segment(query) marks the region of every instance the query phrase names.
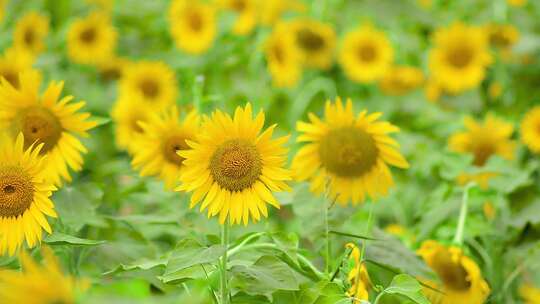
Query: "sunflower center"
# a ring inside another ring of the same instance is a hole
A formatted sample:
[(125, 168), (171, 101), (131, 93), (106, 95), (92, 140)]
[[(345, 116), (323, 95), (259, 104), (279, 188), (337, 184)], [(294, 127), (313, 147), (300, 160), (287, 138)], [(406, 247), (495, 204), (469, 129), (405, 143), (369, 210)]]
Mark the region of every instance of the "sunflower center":
[(57, 143), (61, 136), (62, 131), (62, 127), (57, 117), (47, 109), (40, 107), (31, 107), (21, 112), (18, 121), (18, 125), (15, 125), (15, 133), (22, 132), (25, 140), (25, 146), (27, 147), (34, 143), (43, 143), (44, 145), (40, 152), (43, 154), (51, 150)]
[(203, 20), (201, 16), (198, 12), (191, 12), (193, 13), (189, 14), (188, 21), (188, 23), (192, 30), (197, 32), (201, 30), (203, 26)]
[(272, 52), (274, 56), (274, 57), (279, 63), (283, 63), (285, 58), (283, 50), (281, 46), (280, 45), (276, 45), (272, 48)]
[(296, 35), (296, 39), (300, 47), (305, 50), (312, 51), (317, 51), (323, 48), (325, 44), (325, 42), (323, 38), (312, 30), (306, 28), (302, 28), (304, 29), (299, 30)]
[(31, 29), (27, 29), (27, 30), (24, 34), (24, 42), (29, 46), (33, 45), (34, 42), (36, 37), (34, 31)]
[(231, 4), (232, 9), (238, 12), (239, 12), (243, 11), (246, 7), (246, 2), (243, 0), (233, 0)]
[(365, 62), (369, 62), (373, 61), (376, 57), (376, 51), (372, 44), (365, 44), (367, 45), (363, 45), (358, 48), (357, 55), (360, 60), (361, 61)]
[(502, 33), (498, 31), (490, 35), (489, 38), (490, 44), (497, 47), (506, 47), (510, 45), (511, 43), (510, 39), (506, 38), (508, 37)]
[(31, 177), (20, 167), (16, 166), (5, 166), (0, 168), (0, 217), (16, 217), (23, 214), (31, 205), (33, 201), (34, 188)]
[(457, 68), (463, 68), (470, 64), (473, 58), (473, 51), (471, 48), (464, 46), (458, 46), (452, 50), (448, 53), (447, 58), (448, 62), (453, 66)]
[(181, 150), (191, 149), (186, 142), (186, 138), (182, 136), (171, 136), (164, 142), (163, 147), (164, 158), (169, 162), (181, 166), (185, 159), (176, 153)]
[(145, 97), (150, 99), (155, 98), (159, 95), (159, 86), (154, 80), (150, 79), (144, 79), (139, 85), (139, 87)]
[(453, 261), (449, 253), (440, 251), (436, 253), (432, 267), (438, 275), (445, 286), (458, 291), (463, 291), (467, 290), (471, 287), (471, 283), (467, 278), (468, 274), (465, 268), (460, 263), (458, 264)]
[(19, 88), (19, 84), (20, 85), (18, 76), (16, 72), (12, 70), (5, 70), (0, 72), (0, 76), (4, 78), (15, 88)]
[(488, 143), (480, 143), (475, 147), (474, 154), (474, 159), (473, 164), (477, 166), (483, 166), (488, 160), (496, 151), (494, 146), (492, 144)]
[(80, 37), (80, 38), (84, 43), (89, 44), (93, 43), (96, 38), (97, 34), (95, 28), (88, 28), (81, 32)]
[(363, 130), (356, 127), (343, 127), (331, 131), (321, 139), (319, 150), (319, 155), (322, 165), (329, 171), (339, 176), (348, 178), (361, 176), (368, 172), (376, 163), (379, 153), (374, 140), (372, 136)]
[(210, 163), (210, 171), (214, 179), (221, 187), (231, 191), (241, 191), (251, 186), (259, 177), (262, 171), (262, 161), (259, 153), (254, 145), (244, 140), (238, 139), (234, 139), (226, 142), (219, 146), (212, 156)]

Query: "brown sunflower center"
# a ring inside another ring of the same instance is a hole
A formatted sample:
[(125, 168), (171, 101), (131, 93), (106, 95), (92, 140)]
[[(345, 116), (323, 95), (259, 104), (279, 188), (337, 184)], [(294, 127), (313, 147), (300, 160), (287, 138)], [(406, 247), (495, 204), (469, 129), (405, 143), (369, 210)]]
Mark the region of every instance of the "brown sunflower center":
[(469, 65), (473, 59), (474, 52), (473, 51), (470, 47), (464, 46), (458, 46), (448, 52), (447, 57), (448, 62), (453, 66), (457, 68), (463, 68)]
[(203, 28), (203, 19), (200, 13), (196, 11), (195, 11), (190, 14), (189, 13), (188, 22), (189, 26), (193, 31), (198, 32)]
[(213, 154), (210, 163), (210, 171), (214, 179), (221, 187), (231, 191), (241, 191), (251, 186), (260, 177), (262, 170), (262, 161), (259, 153), (254, 145), (244, 140), (234, 139), (221, 144)]
[(87, 44), (92, 44), (95, 40), (97, 36), (97, 32), (95, 28), (91, 27), (89, 27), (80, 33), (80, 37), (81, 41)]
[(480, 143), (478, 144), (477, 144), (473, 152), (474, 153), (474, 157), (473, 164), (477, 166), (483, 166), (488, 160), (496, 151), (496, 149), (493, 144), (489, 143)]
[(232, 9), (238, 12), (242, 12), (246, 7), (247, 6), (245, 1), (243, 0), (233, 0), (231, 4)]
[(500, 31), (496, 31), (489, 36), (489, 40), (490, 44), (496, 47), (501, 47), (499, 48), (507, 47), (511, 45), (511, 41), (505, 34)]
[(24, 34), (24, 41), (26, 45), (31, 46), (33, 45), (36, 39), (36, 37), (35, 32), (31, 29), (27, 29)]
[(360, 60), (361, 61), (365, 62), (369, 62), (373, 61), (376, 57), (377, 54), (375, 49), (373, 45), (369, 44), (364, 44), (359, 47), (357, 51), (357, 55)]
[(23, 132), (26, 148), (34, 143), (43, 143), (44, 145), (40, 152), (43, 154), (51, 150), (57, 143), (61, 136), (62, 130), (63, 130), (60, 122), (57, 117), (46, 108), (38, 107), (32, 107), (22, 111), (18, 116), (18, 120), (14, 126), (15, 133)]
[(459, 291), (463, 291), (469, 289), (471, 286), (471, 282), (467, 278), (468, 274), (465, 268), (461, 264), (455, 263), (449, 253), (445, 251), (439, 251), (434, 256), (432, 268), (437, 273), (445, 287), (451, 288), (451, 289)]
[(285, 57), (283, 48), (279, 44), (275, 44), (271, 49), (275, 59), (277, 62), (282, 63), (285, 61)]
[(319, 150), (319, 156), (321, 160), (322, 166), (332, 173), (342, 177), (356, 177), (361, 176), (368, 172), (376, 163), (379, 153), (375, 141), (372, 136), (363, 130), (356, 127), (343, 127), (331, 131), (321, 139)]
[(151, 79), (145, 79), (139, 83), (139, 87), (141, 91), (145, 97), (151, 99), (156, 98), (159, 94), (159, 86), (157, 82), (155, 80)]
[(101, 70), (101, 76), (105, 81), (116, 80), (120, 79), (122, 75), (122, 72), (120, 67), (118, 66), (111, 66)]
[(181, 150), (191, 149), (186, 142), (186, 138), (182, 136), (175, 135), (170, 137), (164, 141), (162, 148), (163, 154), (166, 160), (171, 163), (181, 166), (185, 159), (176, 153)]
[(310, 51), (314, 52), (324, 48), (325, 42), (323, 38), (317, 33), (308, 28), (304, 28), (299, 30), (296, 34), (296, 39), (299, 46), (306, 51)]
[(15, 166), (5, 166), (0, 168), (0, 217), (16, 217), (23, 214), (32, 204), (33, 200), (34, 189), (31, 177), (20, 167)]
[(14, 88), (18, 89), (20, 85), (18, 76), (16, 72), (10, 69), (5, 69), (7, 70), (0, 71), (0, 76), (6, 79), (6, 81), (10, 83)]

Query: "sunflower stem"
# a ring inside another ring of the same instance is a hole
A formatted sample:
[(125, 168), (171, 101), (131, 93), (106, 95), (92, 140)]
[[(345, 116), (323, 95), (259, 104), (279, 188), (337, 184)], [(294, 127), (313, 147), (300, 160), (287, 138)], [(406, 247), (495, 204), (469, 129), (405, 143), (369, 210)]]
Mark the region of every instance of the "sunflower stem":
[(202, 93), (204, 81), (204, 76), (202, 75), (197, 75), (194, 77), (193, 96), (193, 105), (195, 109), (199, 112), (201, 112), (202, 97)]
[(221, 304), (229, 304), (228, 298), (228, 294), (229, 294), (228, 290), (227, 281), (227, 263), (228, 255), (227, 257), (228, 252), (229, 234), (229, 224), (225, 223), (221, 226), (222, 232), (221, 234), (222, 238), (221, 242), (225, 249), (223, 255), (221, 259), (220, 268), (220, 279), (221, 285), (220, 283), (221, 295)]
[(329, 219), (328, 221), (329, 206), (324, 206), (324, 212), (325, 230), (326, 250), (325, 259), (326, 257), (325, 266), (325, 272), (326, 276), (330, 276), (330, 265), (331, 245), (329, 231)]
[(457, 228), (456, 227), (456, 231), (453, 242), (457, 245), (461, 246), (463, 242), (465, 224), (467, 216), (468, 210), (469, 191), (473, 186), (474, 188), (475, 183), (471, 182), (472, 183), (468, 183), (464, 189), (461, 205)]

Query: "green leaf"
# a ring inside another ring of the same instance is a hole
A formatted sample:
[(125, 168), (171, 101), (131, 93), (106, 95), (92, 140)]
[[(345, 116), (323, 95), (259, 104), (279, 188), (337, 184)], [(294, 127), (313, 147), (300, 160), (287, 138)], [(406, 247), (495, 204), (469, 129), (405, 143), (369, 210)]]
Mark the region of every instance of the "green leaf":
[(430, 302), (423, 294), (421, 285), (412, 277), (408, 275), (404, 274), (399, 274), (394, 277), (390, 285), (380, 294), (375, 302), (375, 303), (379, 302), (377, 300), (385, 294), (395, 294), (404, 296), (418, 304), (430, 304)]
[(280, 249), (293, 261), (297, 263), (298, 239), (297, 235), (293, 233), (287, 234), (280, 232), (272, 233), (271, 236), (274, 242), (278, 247)]
[(93, 240), (80, 238), (62, 233), (58, 232), (54, 232), (53, 234), (47, 236), (44, 240), (44, 242), (50, 245), (68, 245), (89, 246), (93, 246), (103, 244), (107, 241), (99, 240)]
[(147, 270), (156, 267), (161, 266), (165, 266), (167, 263), (167, 259), (163, 258), (159, 259), (154, 259), (156, 260), (148, 259), (142, 259), (133, 263), (128, 265), (122, 264), (121, 264), (114, 269), (103, 273), (103, 275), (111, 275), (123, 272), (131, 271), (136, 270)]

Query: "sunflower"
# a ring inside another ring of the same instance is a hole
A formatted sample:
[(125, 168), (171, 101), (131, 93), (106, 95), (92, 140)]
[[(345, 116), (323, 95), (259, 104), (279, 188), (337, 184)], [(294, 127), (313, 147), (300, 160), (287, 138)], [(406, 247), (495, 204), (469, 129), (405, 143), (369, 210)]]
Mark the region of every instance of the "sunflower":
[(173, 0), (169, 10), (170, 32), (178, 48), (190, 54), (201, 54), (208, 50), (212, 45), (216, 35), (217, 27), (214, 7), (199, 0)]
[(437, 103), (441, 97), (442, 93), (443, 95), (443, 91), (442, 89), (436, 82), (431, 79), (430, 79), (428, 80), (427, 80), (425, 85), (424, 88), (424, 93), (427, 100), (432, 103)]
[(25, 148), (36, 142), (44, 145), (40, 151), (40, 155), (47, 155), (47, 178), (57, 185), (62, 185), (62, 180), (71, 181), (71, 177), (69, 173), (68, 168), (78, 171), (82, 170), (83, 159), (81, 153), (88, 152), (76, 136), (88, 136), (87, 131), (96, 126), (96, 122), (87, 120), (91, 114), (76, 112), (84, 106), (85, 102), (70, 103), (72, 96), (67, 96), (58, 101), (60, 95), (63, 88), (63, 83), (52, 82), (40, 97), (38, 92), (41, 82), (40, 75), (36, 72), (30, 72), (19, 75), (20, 88), (16, 89), (4, 80), (0, 85), (0, 125), (10, 132), (13, 137), (22, 132), (25, 139)]
[(449, 146), (452, 151), (462, 153), (469, 153), (474, 155), (473, 165), (481, 167), (488, 161), (491, 156), (496, 155), (506, 159), (513, 159), (516, 143), (510, 139), (513, 132), (513, 126), (509, 123), (488, 114), (481, 124), (477, 122), (471, 117), (466, 117), (464, 123), (467, 131), (457, 133), (451, 136), (449, 140)]
[(454, 94), (473, 88), (479, 85), (485, 76), (487, 66), (491, 63), (492, 59), (488, 49), (488, 45), (487, 36), (481, 28), (466, 25), (457, 21), (447, 28), (437, 30), (434, 37), (434, 46), (429, 53), (429, 69), (432, 77), (445, 91)]
[(327, 69), (331, 67), (334, 57), (334, 52), (336, 41), (336, 34), (331, 25), (310, 19), (297, 19), (287, 23), (286, 27), (293, 33), (295, 44), (298, 49), (303, 56), (304, 64), (309, 67), (313, 67), (321, 69)]
[(297, 0), (266, 0), (260, 2), (260, 20), (263, 25), (272, 25), (281, 20), (282, 15), (289, 11), (298, 12), (303, 12), (305, 9), (305, 5)]
[(429, 240), (422, 243), (421, 247), (417, 252), (431, 269), (437, 274), (440, 279), (441, 283), (420, 279), (423, 283), (439, 291), (435, 291), (428, 288), (424, 288), (424, 293), (431, 303), (440, 304), (453, 304), (457, 303), (478, 304), (483, 304), (490, 292), (490, 289), (487, 283), (483, 278), (480, 270), (477, 264), (470, 258), (464, 255), (461, 249), (456, 247), (446, 247), (433, 240)]
[(119, 148), (124, 149), (131, 153), (133, 152), (133, 144), (143, 134), (143, 130), (139, 123), (144, 122), (148, 122), (152, 114), (155, 110), (152, 106), (135, 99), (131, 98), (128, 96), (123, 96), (114, 104), (111, 117), (115, 125), (115, 135), (116, 143)]
[(19, 74), (25, 72), (32, 70), (33, 56), (25, 51), (19, 50), (12, 47), (6, 50), (3, 55), (0, 59), (0, 79), (3, 78), (10, 83), (13, 87), (18, 88), (19, 86)]
[(539, 304), (540, 302), (540, 289), (533, 286), (534, 285), (527, 284), (523, 284), (519, 289), (519, 293), (525, 304)]
[(424, 81), (424, 77), (423, 72), (419, 69), (414, 67), (404, 66), (396, 66), (389, 69), (384, 75), (379, 84), (381, 91), (389, 95), (393, 95), (397, 96), (406, 94), (411, 91), (422, 85)]
[(507, 0), (506, 2), (510, 5), (516, 7), (520, 7), (524, 6), (527, 2), (527, 0)]
[(111, 23), (110, 18), (107, 14), (100, 12), (93, 12), (86, 17), (77, 19), (70, 27), (68, 33), (68, 53), (69, 57), (73, 62), (83, 64), (97, 64), (104, 61), (113, 55), (117, 41), (117, 32)]
[(321, 195), (326, 189), (330, 198), (344, 205), (351, 201), (354, 205), (365, 200), (367, 194), (372, 200), (387, 194), (389, 188), (393, 185), (393, 179), (387, 164), (402, 168), (408, 168), (409, 164), (399, 152), (399, 144), (387, 134), (400, 131), (397, 127), (387, 122), (376, 121), (383, 113), (368, 114), (364, 110), (355, 117), (352, 102), (349, 98), (344, 106), (340, 98), (334, 103), (327, 101), (325, 109), (325, 122), (312, 113), (309, 114), (310, 123), (302, 122), (297, 122), (297, 130), (304, 133), (297, 138), (297, 142), (308, 142), (298, 152), (293, 160), (292, 166), (296, 179), (301, 180), (311, 179), (310, 191)]
[(501, 84), (499, 82), (495, 81), (496, 82), (491, 83), (488, 88), (488, 95), (492, 101), (497, 99), (501, 96), (503, 92), (503, 88)]
[(114, 0), (86, 0), (85, 2), (96, 7), (98, 9), (102, 10), (106, 12), (111, 12), (114, 6)]
[(33, 247), (42, 240), (42, 228), (50, 234), (51, 229), (45, 216), (57, 217), (53, 203), (49, 198), (56, 189), (52, 184), (46, 180), (47, 170), (44, 158), (40, 153), (44, 147), (43, 143), (36, 145), (31, 144), (25, 149), (23, 134), (18, 134), (15, 140), (3, 133), (0, 137), (0, 245), (0, 254), (8, 254), (12, 257), (26, 239), (27, 247)]
[(263, 126), (265, 117), (262, 110), (252, 119), (252, 108), (249, 103), (243, 108), (238, 106), (233, 117), (218, 110), (214, 111), (211, 117), (204, 117), (197, 143), (191, 141), (187, 141), (188, 146), (193, 150), (185, 150), (178, 153), (184, 159), (183, 163), (186, 167), (180, 175), (181, 186), (175, 190), (192, 192), (190, 208), (201, 202), (201, 211), (208, 207), (208, 217), (219, 215), (219, 221), (222, 225), (228, 217), (230, 224), (243, 222), (246, 226), (250, 217), (255, 222), (260, 220), (261, 214), (266, 218), (268, 214), (266, 203), (280, 209), (280, 205), (271, 192), (291, 190), (285, 181), (291, 180), (290, 171), (284, 168), (287, 157), (287, 149), (283, 147), (289, 136), (272, 139), (275, 124), (259, 134)]
[(393, 60), (393, 50), (391, 45), (384, 33), (374, 28), (370, 25), (365, 25), (345, 35), (339, 57), (341, 65), (347, 77), (356, 82), (361, 83), (371, 83), (380, 79), (384, 76), (391, 67)]
[(142, 128), (143, 132), (139, 140), (135, 141), (133, 145), (133, 159), (132, 164), (134, 168), (140, 171), (141, 176), (157, 176), (165, 182), (166, 188), (172, 190), (176, 186), (180, 175), (184, 167), (184, 158), (178, 154), (179, 151), (189, 149), (187, 141), (196, 142), (196, 138), (199, 131), (200, 117), (194, 110), (188, 113), (184, 119), (180, 119), (178, 108), (174, 106), (165, 111), (154, 115), (146, 122), (139, 122), (139, 126)]
[(257, 23), (258, 19), (258, 0), (220, 0), (220, 6), (227, 10), (234, 12), (237, 16), (233, 26), (233, 33), (240, 35), (246, 35), (250, 33), (254, 28)]
[(49, 20), (47, 17), (36, 12), (29, 12), (23, 16), (20, 20), (18, 20), (15, 26), (13, 43), (15, 48), (24, 50), (35, 55), (43, 51), (45, 48), (44, 40), (48, 33), (49, 29)]
[(536, 153), (540, 153), (540, 106), (536, 106), (527, 112), (521, 124), (521, 129), (520, 127), (522, 141), (530, 150)]
[(7, 3), (8, 0), (0, 0), (0, 22), (3, 21), (4, 16), (5, 14), (5, 10)]
[(294, 38), (283, 24), (277, 24), (272, 33), (266, 42), (265, 46), (265, 50), (268, 68), (272, 77), (273, 82), (276, 87), (293, 87), (298, 83), (302, 75), (301, 56), (294, 44)]
[(125, 70), (131, 63), (128, 59), (120, 57), (113, 55), (98, 64), (98, 68), (102, 79), (106, 81), (116, 80), (121, 79), (123, 75)]
[(126, 69), (120, 83), (120, 95), (124, 96), (128, 95), (135, 99), (139, 100), (158, 109), (162, 109), (175, 103), (178, 93), (175, 74), (173, 70), (163, 62), (157, 61), (142, 61), (129, 65)]
[(353, 264), (353, 268), (349, 272), (347, 276), (347, 280), (351, 285), (347, 292), (347, 296), (354, 298), (354, 303), (361, 303), (363, 300), (368, 302), (369, 298), (368, 288), (371, 284), (367, 269), (362, 261), (360, 261), (360, 251), (358, 247), (352, 243), (347, 243), (345, 247), (351, 249), (351, 253), (350, 256)]
[(462, 172), (464, 173), (459, 174), (457, 178), (457, 183), (462, 186), (466, 186), (468, 184), (472, 182), (475, 182), (481, 189), (486, 190), (488, 189), (489, 185), (489, 181), (493, 178), (498, 176), (498, 173), (494, 172), (483, 172), (471, 173), (473, 174)]
[(88, 285), (86, 281), (78, 281), (71, 277), (63, 274), (58, 261), (49, 247), (44, 247), (41, 249), (44, 260), (43, 266), (38, 264), (26, 253), (22, 252), (20, 258), (23, 271), (13, 270), (0, 270), (0, 296), (5, 303), (16, 304), (76, 303), (76, 295), (77, 291), (83, 291)]
[(512, 47), (512, 46), (516, 44), (519, 38), (519, 33), (517, 29), (513, 25), (509, 24), (490, 24), (485, 27), (488, 34), (488, 40), (490, 45), (496, 48), (501, 49), (508, 49)]

